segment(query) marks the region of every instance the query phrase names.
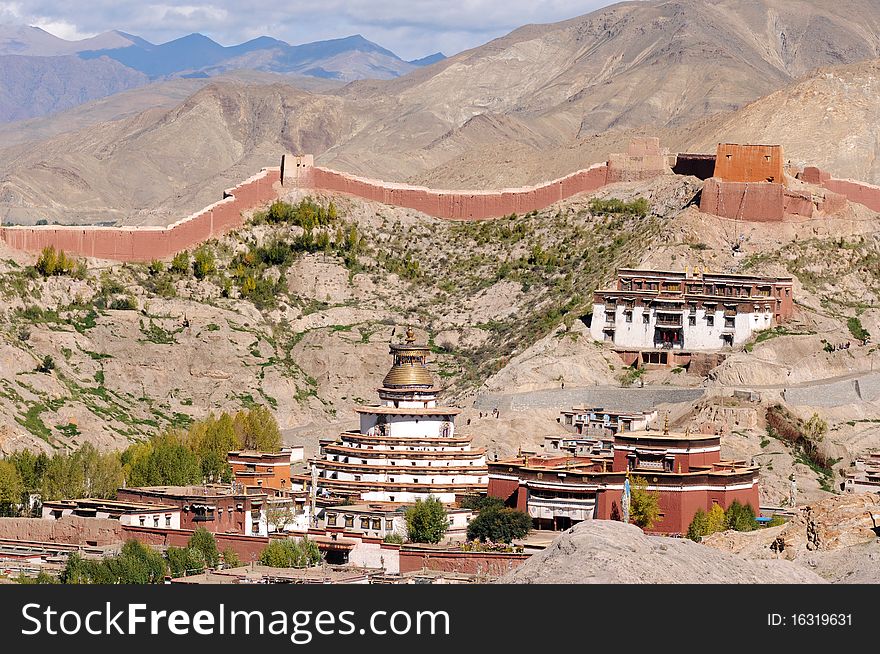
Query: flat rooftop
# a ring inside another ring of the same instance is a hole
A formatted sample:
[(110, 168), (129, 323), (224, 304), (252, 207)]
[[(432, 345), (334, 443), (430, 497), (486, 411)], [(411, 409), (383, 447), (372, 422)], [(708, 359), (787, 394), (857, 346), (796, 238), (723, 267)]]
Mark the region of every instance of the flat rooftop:
[(381, 405), (360, 405), (353, 408), (358, 413), (390, 415), (456, 415), (461, 413), (461, 409), (453, 407), (413, 408), (397, 407)]
[(163, 495), (171, 497), (217, 497), (234, 496), (255, 495), (248, 492), (248, 488), (252, 489), (256, 487), (244, 487), (225, 484), (208, 484), (206, 485), (174, 486), (163, 486), (131, 487), (120, 489), (121, 491), (142, 493), (150, 495)]
[(330, 583), (354, 583), (369, 579), (370, 573), (379, 571), (367, 570), (344, 569), (335, 567), (321, 566), (306, 568), (279, 568), (254, 564), (250, 565), (215, 571), (174, 579), (174, 583), (204, 584), (233, 583), (315, 583), (319, 584)]
[(639, 440), (668, 441), (672, 442), (679, 441), (704, 441), (719, 440), (721, 436), (714, 434), (705, 434), (694, 432), (678, 432), (658, 430), (639, 430), (641, 431), (621, 432), (615, 435), (615, 440)]
[(177, 506), (100, 499), (90, 498), (81, 498), (77, 499), (47, 501), (43, 502), (43, 507), (67, 509), (93, 509), (97, 511), (103, 510), (111, 512), (154, 512), (180, 510)]

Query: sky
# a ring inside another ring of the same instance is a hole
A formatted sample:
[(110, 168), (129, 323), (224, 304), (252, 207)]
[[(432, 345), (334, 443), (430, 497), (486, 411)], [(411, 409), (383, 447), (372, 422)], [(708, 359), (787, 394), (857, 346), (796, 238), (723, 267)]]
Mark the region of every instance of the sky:
[(36, 25), (61, 38), (76, 40), (114, 29), (137, 35), (155, 43), (161, 43), (197, 31), (224, 45), (237, 44), (258, 36), (267, 35), (295, 44), (359, 34), (395, 52), (404, 59), (412, 59), (439, 51), (451, 55), (503, 35), (524, 24), (553, 22), (581, 15), (610, 4), (612, 0), (320, 0), (313, 2), (288, 0), (253, 3), (246, 0), (216, 0), (212, 2), (151, 2), (147, 0), (36, 0), (0, 1), (0, 23)]

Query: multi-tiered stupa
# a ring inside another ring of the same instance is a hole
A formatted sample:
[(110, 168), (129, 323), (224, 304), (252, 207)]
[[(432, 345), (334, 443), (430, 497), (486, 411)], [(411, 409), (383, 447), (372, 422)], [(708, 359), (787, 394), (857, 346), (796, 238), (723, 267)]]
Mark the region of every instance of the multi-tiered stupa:
[(470, 437), (456, 436), (453, 422), (460, 409), (437, 405), (438, 388), (426, 366), (429, 347), (415, 343), (413, 330), (409, 327), (405, 343), (389, 346), (395, 362), (378, 390), (380, 404), (354, 408), (360, 417), (360, 430), (343, 432), (336, 442), (322, 447), (321, 456), (316, 460), (318, 493), (342, 496), (359, 496), (362, 501), (407, 503), (433, 496), (445, 503), (454, 503), (457, 496), (486, 492), (488, 477), (485, 449), (472, 447)]

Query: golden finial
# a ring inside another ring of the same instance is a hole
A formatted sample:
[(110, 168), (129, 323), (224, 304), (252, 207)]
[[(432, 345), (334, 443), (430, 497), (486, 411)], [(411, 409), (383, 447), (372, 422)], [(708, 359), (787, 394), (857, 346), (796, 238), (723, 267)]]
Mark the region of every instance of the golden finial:
[(406, 333), (406, 343), (409, 344), (413, 344), (415, 341), (415, 335), (412, 326), (408, 326)]
[(663, 432), (664, 435), (669, 435), (669, 423), (668, 419), (669, 417), (669, 413), (668, 410), (665, 414)]

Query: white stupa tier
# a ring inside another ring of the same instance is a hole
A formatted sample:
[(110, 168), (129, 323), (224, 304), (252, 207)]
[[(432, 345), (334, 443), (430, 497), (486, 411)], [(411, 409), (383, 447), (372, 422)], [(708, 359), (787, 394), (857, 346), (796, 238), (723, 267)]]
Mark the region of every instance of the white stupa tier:
[(425, 364), (429, 351), (426, 345), (415, 345), (413, 333), (409, 328), (406, 343), (390, 345), (394, 363), (378, 391), (380, 404), (355, 407), (360, 419), (359, 431), (343, 432), (337, 441), (322, 448), (320, 457), (316, 460), (318, 493), (360, 497), (361, 501), (409, 503), (433, 495), (445, 503), (455, 503), (457, 496), (485, 492), (488, 480), (485, 450), (472, 447), (470, 438), (456, 436), (454, 421), (460, 409), (437, 406), (438, 390)]

